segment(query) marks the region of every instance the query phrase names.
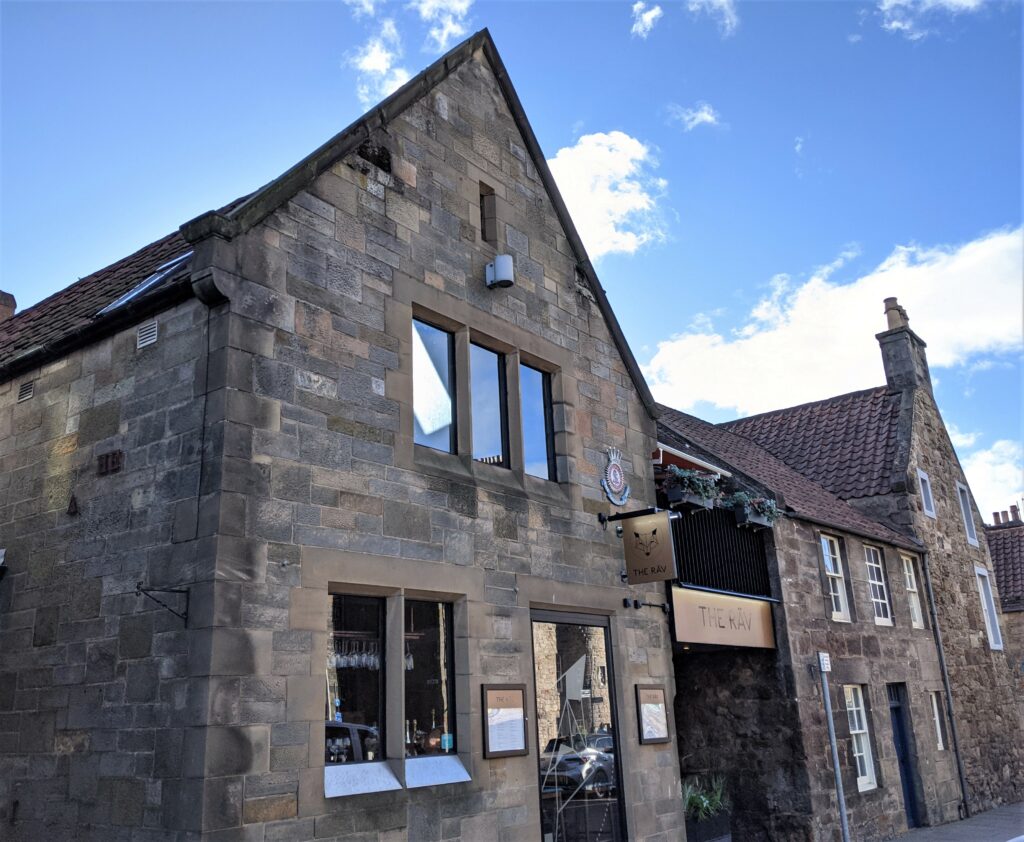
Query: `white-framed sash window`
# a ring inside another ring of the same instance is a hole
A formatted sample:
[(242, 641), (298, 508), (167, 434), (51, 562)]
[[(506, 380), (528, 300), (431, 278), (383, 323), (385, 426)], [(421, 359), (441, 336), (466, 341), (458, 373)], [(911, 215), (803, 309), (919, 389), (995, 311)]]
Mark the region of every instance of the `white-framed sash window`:
[(874, 613), (874, 621), (876, 625), (893, 625), (892, 611), (887, 587), (883, 560), (881, 552), (877, 547), (865, 546), (865, 557), (868, 574), (869, 589)]
[(978, 540), (973, 518), (969, 492), (967, 488), (963, 483), (957, 482), (956, 485), (958, 498), (960, 506), (964, 525), (968, 541), (972, 546), (978, 546)]
[(914, 557), (900, 554), (903, 571), (905, 588), (907, 592), (912, 626), (919, 629), (924, 628), (924, 621), (918, 585)]
[(858, 792), (873, 789), (877, 786), (868, 722), (861, 685), (843, 685), (845, 703), (851, 737), (853, 754), (856, 765)]
[(839, 541), (835, 537), (823, 534), (820, 538), (824, 565), (828, 584), (831, 607), (831, 620), (839, 622), (847, 622), (851, 620)]
[(925, 515), (932, 518), (936, 518), (936, 514), (933, 495), (929, 475), (918, 467), (917, 472), (919, 483), (922, 502), (922, 508)]
[(1003, 643), (991, 587), (989, 571), (983, 567), (975, 566), (976, 579), (978, 586), (983, 616), (990, 649), (997, 650), (1003, 649)]

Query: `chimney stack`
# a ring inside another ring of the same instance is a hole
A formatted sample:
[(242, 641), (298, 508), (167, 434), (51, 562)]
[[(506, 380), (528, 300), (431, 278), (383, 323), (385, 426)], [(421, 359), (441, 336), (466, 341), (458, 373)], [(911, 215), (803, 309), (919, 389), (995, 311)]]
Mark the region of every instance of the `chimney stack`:
[(993, 520), (995, 525), (1001, 525), (1000, 513), (997, 511), (993, 513)]
[(887, 383), (890, 389), (901, 391), (922, 387), (931, 392), (932, 387), (925, 350), (927, 344), (911, 330), (906, 310), (898, 304), (897, 298), (891, 297), (884, 300), (887, 330), (875, 336), (881, 348)]
[(1005, 524), (1010, 522), (1009, 513), (1005, 510), (1001, 512), (1002, 523)]
[(1010, 506), (1010, 511), (1012, 519), (1015, 522), (1020, 521), (1020, 512), (1018, 506), (1015, 504)]
[(15, 297), (10, 292), (0, 291), (0, 322), (4, 322), (14, 315), (17, 306)]

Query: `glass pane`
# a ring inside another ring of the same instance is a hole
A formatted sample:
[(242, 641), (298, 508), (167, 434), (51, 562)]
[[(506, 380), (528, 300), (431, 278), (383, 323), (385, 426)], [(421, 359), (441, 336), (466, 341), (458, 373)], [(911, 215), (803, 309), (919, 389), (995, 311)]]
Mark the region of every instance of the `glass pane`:
[(835, 559), (838, 554), (833, 552), (833, 546), (831, 541), (827, 538), (823, 537), (821, 540), (823, 552), (824, 563), (828, 573), (833, 574), (838, 572), (836, 568)]
[(520, 364), (520, 385), (525, 473), (545, 479), (555, 479), (551, 463), (553, 450), (549, 418), (550, 408), (550, 382), (549, 375), (524, 364)]
[(384, 723), (383, 600), (379, 598), (338, 595), (333, 597), (330, 646), (327, 658), (328, 689), (325, 758), (325, 763), (365, 762), (383, 759), (384, 753), (383, 727)]
[(542, 839), (552, 842), (619, 842), (624, 839), (617, 765), (617, 736), (609, 665), (607, 629), (569, 623), (534, 622), (533, 628), (539, 758)]
[(470, 348), (473, 433), (473, 459), (486, 463), (507, 466), (507, 425), (504, 356), (474, 344)]
[(454, 728), (455, 724), (452, 606), (446, 603), (407, 600), (405, 604), (405, 639), (404, 658), (405, 680), (405, 751), (407, 757), (455, 752)]
[(413, 375), (414, 443), (453, 453), (455, 446), (454, 404), (453, 399), (454, 384), (452, 375), (454, 342), (451, 334), (420, 321), (413, 320)]

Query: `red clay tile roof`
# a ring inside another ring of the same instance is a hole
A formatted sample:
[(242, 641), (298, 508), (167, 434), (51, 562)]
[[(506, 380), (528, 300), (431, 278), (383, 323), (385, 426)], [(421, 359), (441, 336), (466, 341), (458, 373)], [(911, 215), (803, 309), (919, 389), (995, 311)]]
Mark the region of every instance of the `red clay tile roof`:
[(59, 340), (90, 325), (95, 315), (104, 307), (140, 283), (161, 265), (189, 250), (189, 246), (180, 234), (176, 231), (105, 268), (85, 277), (65, 289), (0, 323), (0, 361), (7, 362), (34, 348)]
[(844, 500), (888, 493), (896, 461), (901, 395), (883, 386), (736, 420), (719, 425), (756, 442), (787, 464)]
[(1024, 523), (1017, 522), (1006, 525), (986, 526), (986, 536), (995, 571), (996, 581), (1003, 610), (1024, 610)]
[(908, 548), (917, 546), (910, 539), (871, 519), (834, 494), (773, 455), (757, 443), (720, 425), (715, 425), (662, 405), (658, 425), (659, 441), (677, 447), (689, 441), (730, 467), (783, 496), (786, 506), (799, 516), (859, 535)]

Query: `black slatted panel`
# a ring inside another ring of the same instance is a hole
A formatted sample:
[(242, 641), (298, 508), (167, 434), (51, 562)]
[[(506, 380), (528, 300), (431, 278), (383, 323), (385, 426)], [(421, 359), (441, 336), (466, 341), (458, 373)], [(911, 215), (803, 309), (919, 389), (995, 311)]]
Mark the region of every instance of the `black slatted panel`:
[(681, 581), (686, 584), (759, 596), (771, 597), (764, 540), (760, 531), (738, 527), (733, 511), (724, 509), (713, 509), (692, 514), (683, 512), (682, 517), (672, 521), (674, 538), (681, 571)]

